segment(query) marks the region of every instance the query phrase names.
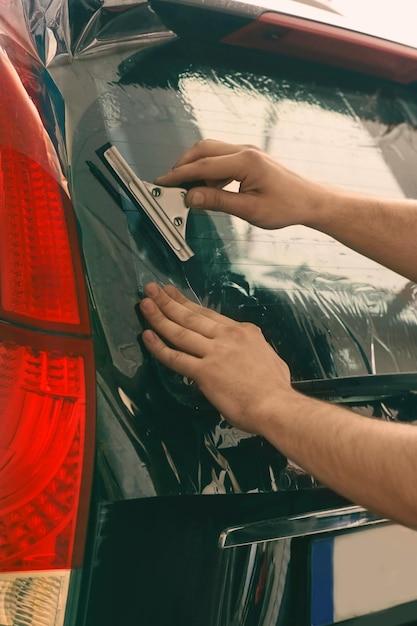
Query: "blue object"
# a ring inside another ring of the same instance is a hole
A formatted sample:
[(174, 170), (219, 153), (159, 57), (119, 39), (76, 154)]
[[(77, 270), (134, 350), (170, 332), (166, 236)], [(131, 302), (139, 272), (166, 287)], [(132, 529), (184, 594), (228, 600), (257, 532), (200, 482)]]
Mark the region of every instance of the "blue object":
[(333, 547), (334, 543), (333, 538), (327, 538), (314, 541), (311, 548), (311, 622), (312, 626), (326, 626), (333, 623), (334, 610), (333, 601)]

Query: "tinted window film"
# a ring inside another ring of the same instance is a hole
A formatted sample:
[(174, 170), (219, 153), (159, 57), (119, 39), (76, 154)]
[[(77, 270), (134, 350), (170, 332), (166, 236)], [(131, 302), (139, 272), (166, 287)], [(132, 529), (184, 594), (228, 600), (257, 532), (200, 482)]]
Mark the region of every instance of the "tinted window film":
[(289, 363), (295, 381), (362, 375), (416, 371), (417, 321), (414, 284), (315, 231), (301, 226), (266, 232), (227, 215), (194, 211), (189, 216), (187, 240), (196, 255), (185, 265), (178, 261), (149, 222), (116, 185), (96, 153), (107, 141), (116, 146), (141, 178), (151, 180), (171, 166), (185, 148), (201, 138), (211, 137), (237, 143), (254, 144), (301, 174), (351, 190), (398, 198), (417, 193), (414, 178), (416, 156), (415, 105), (406, 92), (393, 92), (389, 86), (358, 86), (354, 80), (284, 65), (284, 61), (261, 65), (258, 57), (228, 50), (196, 50), (176, 44), (128, 57), (79, 62), (72, 69), (85, 107), (72, 110), (74, 132), (72, 146), (73, 191), (81, 228), (95, 314), (103, 413), (119, 411), (132, 430), (132, 451), (139, 445), (149, 481), (157, 492), (250, 491), (278, 489), (287, 462), (263, 441), (227, 426), (201, 396), (193, 384), (161, 368), (146, 355), (137, 337), (144, 326), (135, 307), (147, 281), (173, 282), (195, 300), (240, 320), (258, 323), (269, 341)]

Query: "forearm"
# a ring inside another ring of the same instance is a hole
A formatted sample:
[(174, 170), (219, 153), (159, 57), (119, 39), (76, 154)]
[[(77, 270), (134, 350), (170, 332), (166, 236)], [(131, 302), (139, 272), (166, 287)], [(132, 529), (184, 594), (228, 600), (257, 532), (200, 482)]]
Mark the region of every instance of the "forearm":
[[(339, 407), (307, 398), (299, 394), (294, 394), (289, 401), (284, 403), (281, 397), (269, 414), (262, 433), (272, 444), (326, 485), (354, 502), (404, 524), (417, 528), (417, 430), (413, 425), (390, 423), (364, 417)], [(280, 410), (278, 403), (285, 404)]]
[(349, 247), (369, 257), (417, 283), (417, 201), (411, 200), (388, 200), (338, 193), (326, 195), (326, 201), (320, 209), (314, 215), (309, 225), (330, 235)]

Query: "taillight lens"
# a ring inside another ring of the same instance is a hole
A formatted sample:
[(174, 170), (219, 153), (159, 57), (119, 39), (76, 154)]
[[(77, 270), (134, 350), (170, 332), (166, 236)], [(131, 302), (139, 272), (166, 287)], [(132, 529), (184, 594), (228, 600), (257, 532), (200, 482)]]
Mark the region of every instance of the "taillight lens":
[(89, 319), (82, 264), (78, 250), (76, 226), (70, 201), (61, 186), (52, 155), (53, 147), (44, 129), (39, 114), (18, 79), (18, 75), (8, 59), (0, 49), (0, 81), (2, 88), (0, 97), (0, 317), (47, 329), (89, 334)]
[(60, 626), (64, 624), (66, 604), (70, 577), (69, 573), (64, 571), (54, 571), (46, 573), (5, 574), (0, 574), (0, 625), (5, 626)]
[[(63, 181), (59, 160), (53, 145), (43, 125), (39, 112), (24, 86), (20, 74), (24, 75), (25, 83), (29, 86), (39, 82), (39, 71), (36, 67), (32, 58), (27, 55), (20, 54), (13, 50), (14, 65), (6, 51), (0, 46), (0, 147), (11, 147), (18, 152), (26, 155), (41, 166), (43, 170), (62, 183)], [(38, 92), (34, 97), (38, 106), (42, 106)], [(33, 80), (28, 79), (32, 73)], [(15, 68), (19, 66), (19, 71)]]
[(93, 365), (90, 342), (44, 336), (39, 337), (30, 331), (13, 330), (6, 325), (0, 325), (0, 413), (2, 421), (0, 432), (0, 556), (0, 571), (69, 568), (74, 564), (74, 545), (80, 501), (81, 484), (90, 468), (85, 466), (85, 438), (92, 435), (87, 430), (87, 414), (91, 413), (93, 389), (91, 380), (87, 385), (86, 375)]
[(0, 322), (0, 624), (9, 626), (63, 626), (71, 571), (82, 564), (91, 476), (94, 433), (94, 378), (92, 345), (88, 339), (64, 338), (16, 328)]
[(70, 217), (67, 199), (55, 180), (30, 158), (9, 147), (0, 147), (0, 265), (2, 269), (0, 285), (0, 304), (4, 317), (41, 324), (47, 327), (56, 326), (62, 327), (71, 326), (86, 331), (86, 312), (80, 308), (84, 299), (79, 292), (84, 283), (78, 279), (72, 251), (67, 223)]
[(82, 565), (92, 470), (95, 415), (95, 371), (84, 274), (78, 244), (75, 217), (59, 171), (55, 154), (38, 112), (31, 101), (6, 53), (0, 49), (0, 239), (0, 626), (62, 626), (66, 617), (66, 603), (71, 572)]

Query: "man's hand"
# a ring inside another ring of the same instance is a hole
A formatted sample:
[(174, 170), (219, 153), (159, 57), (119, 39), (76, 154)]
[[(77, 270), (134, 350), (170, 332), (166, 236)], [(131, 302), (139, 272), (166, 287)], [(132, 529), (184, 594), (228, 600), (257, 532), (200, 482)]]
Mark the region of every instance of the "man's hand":
[[(274, 161), (256, 148), (229, 144), (213, 140), (205, 140), (198, 143), (185, 153), (169, 173), (157, 179), (157, 183), (168, 186), (205, 181), (208, 187), (195, 187), (188, 192), (186, 202), (192, 208), (200, 208), (226, 212), (240, 217), (257, 226), (269, 229), (275, 229), (297, 224), (312, 227), (335, 238), (344, 244), (412, 280), (417, 283), (417, 247), (415, 243), (417, 228), (417, 200), (391, 200), (353, 194), (323, 186), (303, 178)], [(221, 188), (233, 179), (240, 182), (240, 193), (227, 192)]]
[[(192, 208), (200, 208), (220, 211), (238, 216), (255, 225), (268, 229), (276, 229), (295, 224), (314, 225), (321, 211), (332, 204), (332, 192), (324, 187), (300, 177), (276, 162), (256, 148), (243, 145), (235, 145), (213, 140), (203, 140), (196, 144), (184, 154), (169, 173), (156, 179), (157, 184), (170, 186), (199, 181), (204, 181), (208, 187), (195, 187), (187, 194), (186, 203)], [(221, 189), (233, 179), (240, 183), (240, 193), (235, 193)]]
[[(243, 429), (263, 435), (287, 456), (316, 476), (319, 480), (353, 501), (417, 529), (417, 430), (415, 426), (368, 419), (341, 408), (305, 397), (292, 389), (288, 368), (267, 343), (259, 329), (249, 324), (241, 324), (190, 302), (172, 287), (161, 288), (151, 283), (146, 290), (148, 297), (141, 302), (141, 309), (156, 332), (146, 330), (143, 335), (146, 346), (162, 363), (197, 382), (201, 390), (228, 420)], [(206, 181), (208, 187), (194, 188), (187, 194), (190, 207), (218, 210), (233, 214), (261, 227), (273, 229), (295, 224), (311, 226), (417, 282), (417, 255), (415, 242), (417, 229), (417, 202), (413, 200), (384, 200), (331, 191), (297, 176), (255, 149), (212, 141), (203, 141), (190, 149), (167, 175), (157, 180), (162, 185), (177, 185), (185, 182)], [(240, 194), (223, 191), (222, 187), (230, 180), (240, 181)]]
[(417, 471), (417, 428), (411, 425), (390, 423), (363, 417), (339, 407), (305, 397), (291, 388), (288, 368), (267, 343), (258, 328), (250, 324), (241, 324), (189, 301), (172, 286), (161, 288), (152, 283), (145, 288), (148, 296), (141, 303), (141, 310), (156, 332), (147, 329), (142, 335), (149, 351), (164, 364), (184, 376), (194, 379), (204, 394), (218, 409), (226, 419), (242, 429), (262, 435), (283, 453), (326, 484), (351, 500), (407, 525), (417, 528), (417, 490), (415, 478)]
[(278, 356), (265, 340), (260, 329), (252, 324), (238, 323), (222, 315), (191, 302), (172, 286), (160, 287), (151, 282), (146, 289), (148, 297), (141, 301), (141, 311), (157, 333), (147, 329), (143, 334), (143, 339), (149, 351), (166, 366), (195, 381), (202, 392), (228, 421), (247, 431), (263, 434), (272, 409), (279, 405), (286, 407), (291, 398), (298, 395), (291, 387), (288, 367)]

